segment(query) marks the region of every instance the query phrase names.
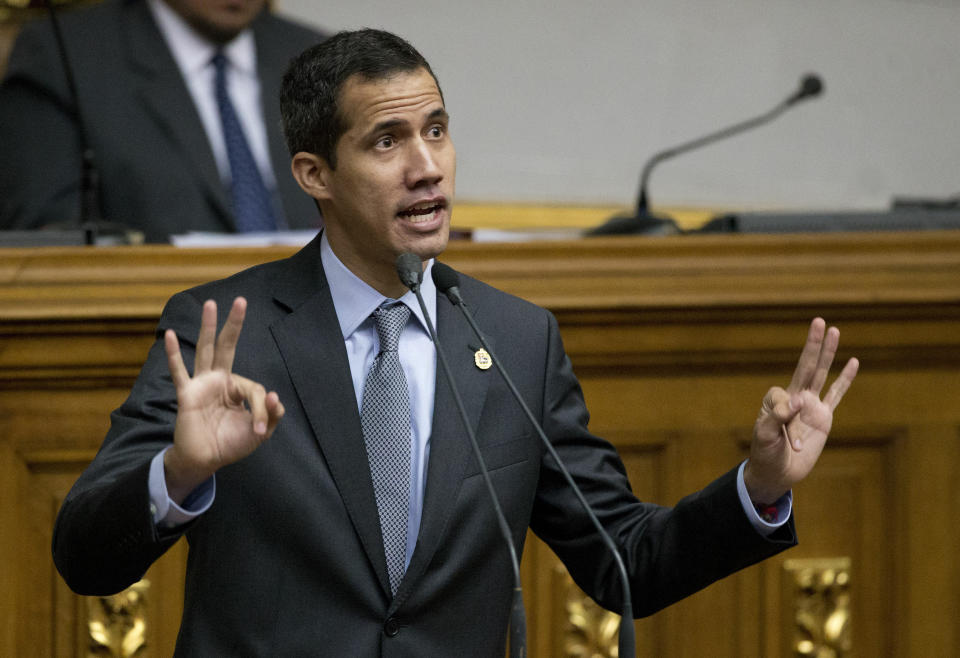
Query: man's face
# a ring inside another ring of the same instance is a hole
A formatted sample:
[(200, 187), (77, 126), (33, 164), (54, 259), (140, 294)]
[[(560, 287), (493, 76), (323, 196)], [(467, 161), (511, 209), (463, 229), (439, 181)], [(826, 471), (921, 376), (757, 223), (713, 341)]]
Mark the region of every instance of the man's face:
[(396, 256), (404, 252), (413, 252), (423, 260), (437, 256), (445, 249), (448, 239), (454, 189), (456, 159), (454, 147), (448, 132), (448, 117), (437, 85), (428, 70), (420, 69), (375, 81), (366, 81), (357, 76), (348, 79), (340, 93), (339, 109), (347, 129), (336, 144), (336, 169), (323, 168), (325, 191), (319, 199), (330, 244), (340, 260), (357, 275), (382, 292), (398, 283), (395, 267)]
[(231, 40), (251, 23), (265, 5), (266, 0), (165, 0), (167, 4), (198, 32), (215, 43), (225, 43)]

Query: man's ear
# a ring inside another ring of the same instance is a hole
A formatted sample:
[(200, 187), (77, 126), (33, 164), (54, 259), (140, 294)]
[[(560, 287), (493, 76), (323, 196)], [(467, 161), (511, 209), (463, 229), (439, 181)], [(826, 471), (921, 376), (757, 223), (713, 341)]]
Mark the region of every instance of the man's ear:
[(298, 152), (293, 157), (291, 163), (291, 170), (295, 179), (303, 190), (316, 200), (325, 200), (331, 198), (332, 192), (329, 187), (331, 168), (324, 158), (310, 152)]

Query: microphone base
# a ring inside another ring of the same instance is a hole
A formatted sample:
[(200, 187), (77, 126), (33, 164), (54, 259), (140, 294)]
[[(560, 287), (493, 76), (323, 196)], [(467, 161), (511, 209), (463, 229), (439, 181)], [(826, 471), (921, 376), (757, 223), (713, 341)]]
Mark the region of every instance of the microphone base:
[(676, 235), (682, 233), (681, 229), (672, 219), (644, 213), (640, 215), (626, 216), (615, 216), (598, 226), (588, 229), (584, 232), (584, 236), (635, 235), (644, 235), (657, 236)]
[(5, 248), (36, 247), (67, 246), (83, 246), (89, 244), (86, 231), (78, 229), (21, 230), (14, 229), (12, 230), (0, 230), (0, 247)]
[(144, 243), (144, 237), (142, 232), (117, 225), (107, 224), (85, 224), (79, 228), (72, 228), (65, 226), (52, 226), (48, 228), (0, 230), (0, 247), (14, 248), (21, 247), (83, 246), (101, 246), (138, 245)]

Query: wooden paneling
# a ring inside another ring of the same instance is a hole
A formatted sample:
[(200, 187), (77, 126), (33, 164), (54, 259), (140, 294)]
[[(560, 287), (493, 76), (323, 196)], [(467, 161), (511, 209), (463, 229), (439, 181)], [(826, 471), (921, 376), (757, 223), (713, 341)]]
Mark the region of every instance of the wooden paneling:
[[(841, 360), (856, 354), (862, 361), (861, 374), (837, 413), (832, 437), (814, 474), (795, 490), (799, 547), (730, 578), (636, 625), (641, 656), (775, 656), (789, 651), (794, 631), (792, 601), (784, 596), (787, 558), (850, 558), (850, 634), (854, 656), (960, 655), (960, 636), (953, 619), (960, 602), (960, 440), (960, 233), (922, 233), (791, 236), (709, 236), (486, 245), (453, 243), (444, 258), (450, 265), (554, 310), (592, 413), (591, 427), (620, 448), (636, 491), (645, 499), (668, 505), (738, 463), (745, 455), (760, 399), (769, 386), (788, 383), (811, 316), (820, 315), (841, 327)], [(110, 410), (121, 402), (150, 346), (154, 324), (165, 300), (177, 290), (291, 253), (293, 249), (178, 250), (166, 247), (5, 250), (0, 255), (0, 655), (84, 655), (86, 602), (68, 592), (49, 559), (52, 524), (60, 500), (104, 437)], [(554, 556), (531, 536), (523, 561), (530, 656), (555, 656), (589, 641), (604, 645), (602, 626), (576, 634), (566, 606), (579, 604)], [(169, 655), (179, 621), (185, 548), (181, 543), (149, 571), (147, 656)]]
[(18, 554), (20, 530), (17, 525), (20, 502), (18, 489), (17, 462), (13, 446), (0, 436), (0, 526), (3, 530), (0, 540), (0, 654), (13, 656), (17, 654), (17, 627), (20, 615), (17, 603), (19, 585), (18, 578)]

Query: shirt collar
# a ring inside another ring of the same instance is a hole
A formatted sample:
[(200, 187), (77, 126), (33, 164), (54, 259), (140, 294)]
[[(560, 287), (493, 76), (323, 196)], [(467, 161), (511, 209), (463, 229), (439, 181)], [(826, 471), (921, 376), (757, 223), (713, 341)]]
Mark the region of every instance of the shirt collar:
[[(389, 299), (356, 276), (337, 258), (329, 244), (326, 232), (321, 235), (321, 261), (325, 273), (344, 340), (353, 334), (378, 306)], [(420, 290), (429, 314), (436, 328), (436, 288), (431, 275), (431, 270), (434, 260), (430, 259), (425, 270)], [(398, 299), (408, 307), (425, 332), (429, 333), (423, 314), (415, 295), (411, 290)]]
[(231, 66), (246, 75), (256, 75), (256, 55), (254, 35), (251, 28), (247, 28), (225, 45), (219, 46), (211, 42), (197, 32), (178, 14), (162, 0), (148, 0), (148, 5), (155, 20), (168, 45), (177, 64), (184, 76), (188, 78), (207, 67), (218, 49), (222, 50)]

